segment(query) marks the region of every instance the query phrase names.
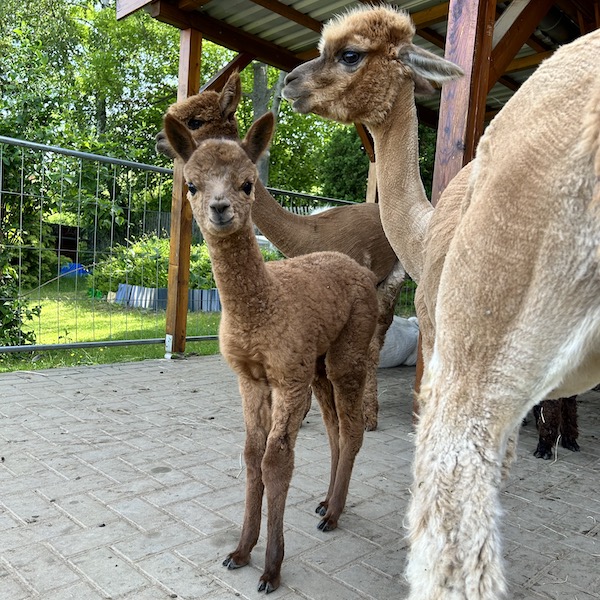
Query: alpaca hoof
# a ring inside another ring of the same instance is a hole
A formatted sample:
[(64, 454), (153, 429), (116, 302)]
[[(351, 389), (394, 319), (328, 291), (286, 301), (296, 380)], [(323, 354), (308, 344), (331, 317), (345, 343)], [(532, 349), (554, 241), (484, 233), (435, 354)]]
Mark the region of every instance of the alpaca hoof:
[(248, 561), (242, 562), (239, 563), (235, 561), (232, 555), (230, 555), (223, 561), (222, 565), (226, 567), (227, 569), (231, 570), (240, 568), (248, 564)]
[(553, 457), (552, 450), (551, 448), (546, 448), (545, 446), (538, 444), (538, 446), (534, 453), (534, 456), (538, 458), (543, 458), (541, 459), (547, 460), (551, 459)]
[(274, 591), (279, 587), (280, 581), (279, 577), (272, 579), (267, 579), (264, 574), (259, 581), (257, 589), (258, 592), (264, 592), (268, 594)]
[(319, 504), (315, 511), (318, 514), (323, 517), (324, 517), (327, 511), (327, 504), (323, 502)]
[(562, 445), (565, 448), (574, 452), (578, 452), (580, 451), (580, 447), (577, 442), (573, 439), (563, 438)]
[(326, 532), (331, 531), (337, 528), (337, 523), (333, 523), (330, 519), (325, 519), (321, 520), (317, 527), (320, 531)]

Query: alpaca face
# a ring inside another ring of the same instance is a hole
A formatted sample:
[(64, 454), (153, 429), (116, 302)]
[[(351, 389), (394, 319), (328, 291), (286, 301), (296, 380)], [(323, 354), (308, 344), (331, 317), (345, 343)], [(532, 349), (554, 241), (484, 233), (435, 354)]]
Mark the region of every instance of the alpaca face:
[(320, 45), (321, 56), (301, 65), (288, 74), (283, 92), (284, 97), (292, 102), (294, 110), (303, 113), (311, 112), (341, 122), (359, 122), (367, 124), (379, 124), (390, 110), (401, 86), (412, 85), (411, 72), (398, 58), (401, 48), (410, 45), (414, 32), (414, 27), (408, 15), (386, 7), (367, 7), (354, 10), (331, 21), (324, 27)]
[(236, 142), (221, 140), (208, 140), (201, 143), (184, 167), (184, 173), (188, 186), (188, 196), (194, 216), (205, 238), (212, 236), (221, 237), (232, 234), (245, 226), (251, 218), (251, 206), (254, 199), (254, 186), (258, 177), (256, 168), (245, 152)]
[[(189, 130), (196, 144), (208, 139), (217, 138), (238, 139), (238, 128), (235, 113), (241, 94), (241, 86), (239, 75), (236, 71), (230, 77), (220, 93), (208, 90), (171, 105), (167, 113), (173, 116)], [(176, 158), (176, 153), (169, 142), (163, 129), (156, 136), (156, 151), (173, 159)]]

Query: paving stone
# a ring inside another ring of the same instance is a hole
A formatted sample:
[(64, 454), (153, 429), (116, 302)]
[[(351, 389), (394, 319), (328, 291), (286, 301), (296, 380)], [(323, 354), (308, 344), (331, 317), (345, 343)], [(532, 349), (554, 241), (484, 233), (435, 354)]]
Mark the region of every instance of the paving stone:
[[(238, 545), (244, 513), (245, 469), (243, 464), (244, 424), (236, 378), (220, 356), (172, 361), (161, 360), (0, 375), (0, 444), (5, 461), (0, 463), (0, 600), (92, 600), (111, 597), (120, 600), (160, 600), (172, 597), (203, 600), (264, 599), (255, 589), (265, 561), (266, 501), (263, 506), (261, 534), (247, 568), (231, 571), (222, 566), (223, 558)], [(407, 550), (404, 522), (408, 502), (414, 439), (411, 416), (414, 369), (404, 367), (379, 371), (380, 420), (378, 430), (366, 434), (352, 477), (346, 509), (336, 531), (324, 533), (316, 529), (320, 518), (314, 511), (329, 485), (329, 445), (318, 406), (314, 401), (298, 437), (294, 472), (284, 518), (286, 553), (282, 568), (282, 585), (273, 596), (276, 600), (394, 600), (408, 594), (403, 575)], [(511, 600), (600, 600), (599, 546), (600, 520), (600, 414), (597, 410), (598, 392), (580, 396), (580, 454), (560, 449), (557, 462), (533, 458), (538, 436), (532, 421), (522, 429), (517, 461), (500, 496), (505, 512), (502, 527)]]

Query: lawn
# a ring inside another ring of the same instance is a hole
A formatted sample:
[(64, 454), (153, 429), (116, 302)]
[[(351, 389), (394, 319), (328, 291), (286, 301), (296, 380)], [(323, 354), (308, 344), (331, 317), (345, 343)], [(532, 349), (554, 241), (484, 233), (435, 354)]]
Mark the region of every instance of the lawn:
[[(55, 344), (92, 341), (131, 340), (165, 338), (165, 311), (155, 311), (125, 307), (91, 296), (85, 278), (62, 278), (27, 295), (30, 307), (41, 305), (41, 315), (33, 322), (31, 328), (35, 332), (37, 344)], [(72, 366), (141, 360), (149, 358), (159, 358), (164, 356), (164, 343), (154, 344), (103, 347), (82, 349), (71, 349), (0, 354), (0, 372), (22, 369), (28, 370), (64, 366)], [(189, 336), (217, 335), (220, 313), (189, 312), (187, 332)], [(186, 343), (186, 353), (213, 354), (218, 353), (218, 341), (203, 341)]]

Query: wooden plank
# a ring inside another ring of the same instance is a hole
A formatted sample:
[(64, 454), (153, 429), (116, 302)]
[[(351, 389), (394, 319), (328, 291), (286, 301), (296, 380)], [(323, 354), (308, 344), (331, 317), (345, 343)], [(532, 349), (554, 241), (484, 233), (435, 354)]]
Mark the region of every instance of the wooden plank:
[[(165, 350), (167, 358), (173, 353), (180, 353), (185, 351), (188, 301), (190, 254), (193, 218), (183, 174), (183, 162), (177, 158), (174, 164), (172, 205), (171, 212), (170, 247), (166, 320), (166, 333)], [(182, 100), (199, 91), (202, 37), (199, 31), (193, 29), (181, 30), (180, 37), (179, 82), (177, 100)]]
[(295, 54), (277, 45), (200, 12), (184, 12), (163, 0), (157, 0), (150, 5), (149, 10), (152, 17), (182, 29), (195, 29), (201, 32), (204, 38), (241, 53), (248, 53), (253, 54), (261, 61), (288, 72), (302, 62)]
[(553, 54), (553, 51), (548, 51), (519, 58), (513, 59), (505, 69), (505, 73), (509, 73), (536, 67), (544, 60)]
[(437, 23), (447, 20), (449, 11), (450, 2), (445, 2), (429, 8), (411, 13), (411, 17), (417, 28), (424, 28)]
[(510, 63), (535, 30), (541, 20), (556, 0), (531, 0), (520, 12), (512, 24), (497, 43), (492, 51), (489, 72), (487, 93), (503, 74)]
[(177, 4), (178, 8), (185, 11), (186, 10), (190, 11), (191, 10), (195, 10), (209, 3), (212, 0), (180, 0)]
[(314, 31), (320, 33), (322, 26), (321, 22), (300, 11), (277, 0), (250, 0), (255, 4), (259, 5), (294, 22)]
[(450, 0), (445, 57), (461, 66), (465, 73), (464, 77), (443, 86), (441, 98), (432, 195), (432, 201), (434, 205), (449, 182), (455, 175), (474, 155), (476, 145), (483, 130), (485, 115), (485, 102), (487, 94), (488, 63), (491, 52), (492, 33), (495, 16), (495, 0)]
[(201, 88), (200, 92), (211, 90), (220, 91), (231, 74), (236, 70), (241, 71), (254, 60), (255, 56), (247, 53), (240, 53), (218, 72)]
[(136, 11), (150, 4), (153, 0), (117, 0), (116, 7), (116, 19), (119, 20), (124, 18)]

